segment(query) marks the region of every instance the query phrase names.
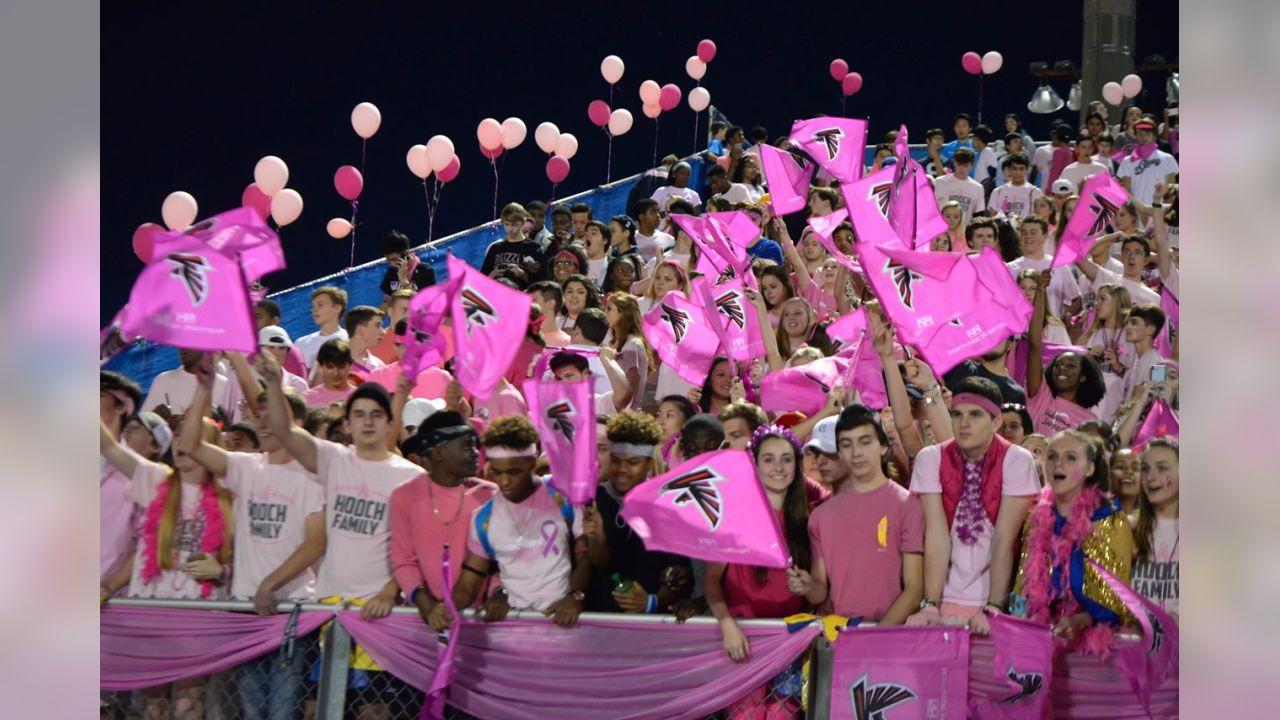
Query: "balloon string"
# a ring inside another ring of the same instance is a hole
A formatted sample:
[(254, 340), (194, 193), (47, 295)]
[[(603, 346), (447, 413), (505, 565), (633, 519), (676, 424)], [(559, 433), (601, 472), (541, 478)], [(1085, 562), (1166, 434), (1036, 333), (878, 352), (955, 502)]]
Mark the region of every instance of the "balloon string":
[(426, 201), (428, 214), (429, 227), (428, 242), (431, 242), (433, 233), (434, 207), (433, 209), (431, 194), (427, 184), (427, 180), (424, 178), (422, 183), (424, 191), (424, 197)]
[(979, 83), (978, 114), (978, 123), (982, 124), (983, 85), (983, 79), (982, 75), (979, 75)]
[(358, 210), (358, 200), (351, 201), (352, 210), (352, 214), (350, 223), (352, 228), (351, 233), (351, 254), (349, 268), (354, 268), (354, 257), (356, 237), (356, 221)]
[(651, 167), (657, 167), (657, 158), (659, 134), (659, 122), (658, 118), (654, 118), (655, 126), (654, 144), (652, 164)]
[(607, 155), (606, 178), (606, 185), (609, 183), (611, 175), (611, 164), (612, 144), (613, 136), (612, 132), (606, 129), (605, 131), (608, 137), (608, 150)]
[(493, 209), (493, 220), (497, 219), (498, 188), (499, 186), (499, 176), (496, 160), (490, 157), (491, 166), (494, 173), (494, 186)]
[(554, 203), (555, 199), (556, 191), (557, 184), (553, 182), (552, 185), (550, 203)]
[(847, 97), (842, 92), (841, 103), (841, 109), (842, 107), (841, 115), (846, 117), (846, 107)]
[(693, 135), (694, 139), (694, 144), (692, 154), (696, 154), (698, 151), (698, 128), (700, 117), (700, 113), (696, 112), (694, 114), (694, 131)]

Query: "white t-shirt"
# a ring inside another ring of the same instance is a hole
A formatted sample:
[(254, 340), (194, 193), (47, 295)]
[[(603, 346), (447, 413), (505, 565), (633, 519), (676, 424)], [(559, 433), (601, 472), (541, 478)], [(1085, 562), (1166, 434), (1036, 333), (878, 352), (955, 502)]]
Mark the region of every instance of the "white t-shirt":
[[(175, 414), (183, 414), (191, 404), (198, 382), (195, 375), (181, 367), (158, 374), (154, 379), (141, 409), (145, 411), (152, 411), (161, 404), (167, 404)], [(223, 407), (235, 423), (238, 410), (232, 391), (232, 385), (225, 376), (215, 373), (212, 391), (212, 400), (214, 405)]]
[[(510, 605), (513, 609), (545, 610), (570, 592), (570, 583), (572, 543), (567, 523), (556, 501), (540, 481), (533, 493), (520, 504), (511, 503), (500, 493), (495, 493), (490, 501), (492, 506), (488, 524), (487, 538), (495, 553), (503, 586), (507, 592)], [(479, 540), (474, 513), (468, 527), (468, 551), (483, 558), (488, 554)], [(574, 512), (572, 531), (573, 538), (582, 536), (581, 512)]]
[(1102, 165), (1096, 162), (1091, 162), (1083, 164), (1077, 161), (1072, 163), (1064, 168), (1058, 179), (1066, 179), (1072, 183), (1074, 190), (1073, 194), (1079, 194), (1081, 184), (1084, 180), (1093, 175), (1099, 173), (1106, 172), (1106, 168)]
[(597, 289), (602, 289), (606, 275), (609, 258), (607, 255), (599, 259), (588, 259), (588, 268), (587, 277), (596, 285)]
[(319, 348), (327, 341), (333, 339), (349, 340), (348, 334), (344, 328), (339, 327), (335, 333), (323, 335), (318, 331), (304, 336), (294, 341), (294, 346), (298, 348), (303, 355), (308, 371), (313, 373), (315, 369), (316, 358)]
[[(951, 560), (941, 601), (972, 607), (982, 607), (989, 599), (990, 568), (994, 527), (983, 511), (980, 532), (976, 532), (976, 543), (964, 544), (957, 534), (956, 523), (952, 524)], [(1005, 455), (1002, 466), (1002, 495), (1006, 497), (1033, 497), (1041, 491), (1033, 455), (1027, 449), (1011, 445)], [(920, 451), (916, 458), (909, 488), (912, 494), (942, 494), (940, 471), (942, 449), (940, 445), (932, 445)]]
[(657, 403), (669, 395), (677, 395), (681, 397), (687, 397), (688, 391), (696, 387), (679, 376), (671, 365), (665, 363), (660, 365), (658, 373), (657, 384), (654, 399)]
[(952, 201), (958, 202), (962, 208), (964, 213), (963, 217), (966, 224), (972, 220), (974, 214), (986, 210), (984, 190), (980, 183), (968, 177), (959, 178), (952, 174), (946, 174), (936, 178), (933, 183), (934, 192), (940, 209), (946, 203)]
[(665, 251), (674, 245), (674, 236), (660, 230), (656, 230), (652, 236), (648, 236), (641, 234), (638, 230), (635, 234), (635, 244), (637, 249), (647, 262), (656, 259), (656, 250), (659, 246)]
[(1121, 389), (1122, 394), (1121, 399), (1122, 403), (1131, 398), (1135, 389), (1142, 383), (1149, 379), (1152, 366), (1165, 362), (1165, 358), (1153, 346), (1144, 353), (1134, 358), (1125, 373)]
[(1127, 279), (1120, 273), (1114, 272), (1104, 267), (1098, 267), (1093, 283), (1095, 290), (1105, 284), (1120, 284), (1128, 291), (1133, 305), (1148, 303), (1158, 304), (1160, 300), (1159, 294), (1140, 282)]
[(658, 188), (650, 198), (659, 203), (659, 211), (667, 211), (668, 205), (669, 198), (676, 197), (681, 198), (687, 201), (696, 209), (702, 205), (702, 200), (697, 192), (687, 187), (683, 188), (678, 188), (673, 185), (669, 185)]
[(1020, 186), (1006, 183), (994, 189), (990, 197), (988, 206), (999, 213), (1007, 215), (1016, 214), (1023, 219), (1032, 215), (1034, 200), (1045, 195), (1038, 187), (1027, 182)]
[(732, 183), (729, 189), (724, 192), (717, 195), (714, 197), (722, 197), (732, 205), (736, 205), (740, 203), (752, 202), (752, 196), (746, 185), (741, 183)]
[(974, 166), (973, 173), (975, 179), (979, 183), (989, 177), (995, 177), (999, 167), (994, 149), (989, 144), (979, 153)]
[(1130, 193), (1142, 203), (1150, 205), (1153, 199), (1156, 183), (1165, 183), (1166, 177), (1179, 172), (1178, 163), (1172, 155), (1156, 149), (1146, 160), (1139, 160), (1131, 155), (1122, 160), (1116, 174), (1121, 178), (1130, 178)]
[(394, 453), (381, 462), (360, 459), (355, 448), (317, 439), (317, 478), (325, 487), (327, 550), (319, 569), (317, 598), (340, 595), (346, 598), (370, 599), (376, 595), (391, 578), (389, 551), (389, 498), (394, 488), (423, 473), (422, 469)]
[[(234, 599), (251, 600), (264, 579), (282, 565), (305, 540), (305, 521), (308, 515), (324, 510), (324, 488), (295, 460), (282, 464), (270, 464), (266, 453), (229, 452), (227, 456), (227, 472), (223, 483), (235, 495), (234, 572), (230, 594)], [(292, 600), (314, 600), (315, 578), (312, 568), (307, 568), (275, 591), (277, 601)]]
[(1031, 158), (1031, 166), (1036, 172), (1036, 180), (1035, 185), (1042, 190), (1047, 187), (1048, 179), (1052, 165), (1052, 156), (1055, 149), (1052, 145), (1047, 144), (1037, 148)]
[[(1093, 284), (1084, 273), (1072, 265), (1072, 272), (1075, 277), (1080, 290), (1084, 308), (1090, 308), (1096, 304), (1097, 292)], [(1105, 261), (1100, 267), (1118, 275), (1123, 274), (1123, 264), (1113, 257), (1108, 256)]]
[[(1064, 312), (1062, 308), (1081, 297), (1079, 288), (1072, 275), (1069, 267), (1061, 266), (1053, 269), (1048, 287), (1047, 308), (1050, 313), (1056, 317), (1061, 318)], [(1042, 271), (1050, 267), (1052, 263), (1052, 257), (1047, 255), (1039, 260), (1033, 260), (1023, 256), (1006, 264), (1015, 278), (1022, 269), (1033, 269)]]
[(1157, 517), (1154, 524), (1152, 542), (1152, 552), (1149, 560), (1134, 562), (1131, 585), (1135, 591), (1156, 603), (1163, 609), (1175, 615), (1179, 612), (1179, 569), (1180, 561), (1178, 520)]
[[(171, 599), (200, 599), (200, 583), (181, 569), (191, 554), (199, 552), (206, 522), (202, 510), (203, 486), (189, 483), (180, 483), (181, 502), (178, 522), (175, 526), (172, 545), (174, 555), (171, 569), (162, 569), (150, 583), (144, 583), (142, 577), (146, 539), (141, 537), (136, 544), (135, 557), (128, 593), (132, 597)], [(169, 466), (138, 459), (129, 493), (130, 499), (141, 508), (143, 514), (141, 522), (145, 522), (147, 510), (157, 494), (159, 485), (167, 480), (171, 471)], [(226, 599), (226, 586), (215, 586), (208, 599)]]

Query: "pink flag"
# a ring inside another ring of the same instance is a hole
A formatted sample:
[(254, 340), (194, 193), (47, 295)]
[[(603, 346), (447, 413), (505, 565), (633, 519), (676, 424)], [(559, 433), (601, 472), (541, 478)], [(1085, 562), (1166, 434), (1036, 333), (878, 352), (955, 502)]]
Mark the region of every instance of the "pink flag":
[(253, 354), (257, 349), (257, 333), (244, 278), (238, 262), (213, 249), (197, 238), (180, 235), (155, 242), (151, 261), (138, 276), (122, 318), (120, 332), (125, 337), (140, 336), (159, 344), (206, 351), (230, 350)]
[(857, 359), (851, 363), (849, 374), (853, 388), (858, 389), (860, 402), (870, 408), (878, 410), (888, 405), (888, 399), (881, 362), (876, 352), (867, 343), (871, 342), (870, 329), (864, 307), (836, 319), (826, 327), (827, 335), (837, 349), (836, 356)]
[(746, 298), (743, 292), (744, 278), (732, 279), (712, 286), (705, 277), (693, 280), (704, 300), (704, 306), (709, 316), (713, 311), (719, 319), (719, 325), (713, 324), (713, 329), (719, 328), (717, 333), (723, 350), (735, 362), (747, 363), (765, 355), (764, 344), (755, 307)]
[(696, 386), (702, 386), (719, 350), (719, 339), (707, 320), (702, 304), (692, 302), (680, 291), (672, 290), (643, 317), (644, 334), (662, 362), (671, 366), (680, 377)]
[(1115, 213), (1128, 199), (1128, 193), (1110, 173), (1102, 172), (1093, 175), (1086, 179), (1081, 189), (1079, 199), (1058, 242), (1051, 267), (1070, 265), (1087, 256), (1095, 240), (1114, 224)]
[(1137, 620), (1143, 631), (1144, 640), (1142, 644), (1130, 650), (1117, 653), (1116, 664), (1129, 680), (1144, 708), (1149, 708), (1152, 690), (1160, 685), (1166, 678), (1177, 675), (1179, 662), (1179, 629), (1175, 620), (1161, 607), (1133, 590), (1129, 584), (1116, 577), (1091, 558), (1087, 561)]
[(546, 381), (535, 377), (525, 381), (523, 385), (524, 394), (549, 461), (551, 473), (551, 485), (575, 505), (582, 505), (594, 500), (598, 483), (599, 468), (595, 440), (596, 417), (594, 400), (593, 381), (589, 379), (572, 382)]
[(1003, 686), (997, 694), (985, 693), (971, 686), (969, 716), (981, 720), (1040, 720), (1050, 700), (1050, 686), (1053, 673), (1053, 640), (1048, 626), (1003, 614), (990, 616), (991, 636), (994, 643), (993, 675)]
[(769, 188), (770, 203), (776, 215), (786, 215), (805, 208), (807, 204), (810, 184), (816, 167), (802, 158), (798, 154), (778, 149), (766, 144), (759, 146), (762, 170)]
[(1180, 436), (1180, 424), (1176, 415), (1166, 402), (1160, 398), (1156, 398), (1142, 424), (1136, 432), (1131, 445), (1139, 454), (1144, 449), (1146, 444), (1151, 440), (1162, 437), (1177, 440)]
[(444, 720), (446, 693), (455, 673), (454, 664), (463, 621), (452, 599), (452, 583), (450, 571), (450, 548), (447, 542), (443, 549), (441, 570), (443, 579), (443, 601), (451, 616), (457, 620), (448, 634), (446, 645), (441, 649), (437, 643), (437, 665), (425, 695), (420, 717), (425, 720)]
[[(727, 233), (731, 228), (722, 224), (710, 215), (700, 217), (682, 214), (672, 214), (672, 220), (695, 241), (701, 252), (699, 262), (708, 261), (714, 268), (717, 276), (731, 270), (736, 274), (742, 274), (749, 263), (745, 251), (745, 244), (737, 245), (731, 240)], [(759, 235), (757, 231), (750, 240)], [(748, 223), (755, 227), (748, 218)], [(740, 229), (733, 230), (740, 233)]]
[(916, 223), (913, 243), (904, 243), (890, 223), (889, 208), (895, 173), (895, 166), (888, 166), (856, 182), (841, 186), (855, 231), (860, 242), (928, 250), (932, 238), (947, 232), (947, 226), (938, 209), (935, 196), (924, 172), (915, 173), (916, 199)]
[(459, 383), (477, 398), (484, 400), (490, 397), (511, 365), (526, 335), (532, 298), (528, 295), (491, 279), (450, 254), (448, 261), (448, 277), (461, 279), (461, 285), (452, 299), (451, 308), (455, 346), (454, 374)]
[(811, 416), (816, 413), (827, 403), (827, 394), (838, 384), (844, 384), (849, 373), (850, 361), (844, 357), (825, 357), (798, 367), (785, 368), (765, 375), (761, 381), (760, 394), (760, 406), (768, 412), (785, 412), (797, 410)]
[(449, 314), (452, 301), (461, 284), (461, 277), (455, 277), (445, 282), (430, 286), (417, 293), (411, 300), (406, 321), (405, 351), (401, 364), (407, 377), (416, 378), (426, 369), (439, 363), (447, 349), (445, 336), (441, 329), (442, 323)]
[(866, 120), (834, 117), (818, 117), (807, 120), (795, 121), (790, 136), (791, 143), (802, 150), (830, 175), (842, 183), (854, 182), (863, 177), (865, 150), (868, 124)]
[(760, 229), (743, 210), (734, 210), (736, 211), (706, 213), (704, 216), (733, 247), (746, 248), (750, 243), (761, 235)]
[(1160, 306), (1165, 314), (1165, 323), (1160, 333), (1156, 335), (1154, 345), (1157, 351), (1165, 357), (1172, 357), (1180, 316), (1180, 303), (1166, 287), (1162, 286), (1160, 290)]
[(917, 196), (915, 191), (917, 171), (922, 171), (918, 163), (911, 159), (907, 144), (907, 127), (902, 124), (894, 144), (896, 160), (887, 208), (887, 220), (903, 245), (907, 247), (918, 247), (913, 243), (916, 237), (917, 217)]
[(812, 216), (808, 218), (808, 223), (821, 244), (831, 256), (855, 274), (862, 274), (862, 269), (859, 263), (839, 250), (834, 241), (833, 234), (840, 225), (848, 219), (848, 212), (844, 207), (824, 216)]
[(751, 456), (744, 450), (729, 449), (710, 452), (694, 457), (667, 473), (643, 482), (626, 494), (620, 514), (649, 550), (669, 552), (700, 560), (787, 569), (791, 563), (791, 557), (776, 516), (758, 479)]
[(917, 252), (860, 242), (857, 249), (865, 274), (889, 319), (895, 323), (899, 338), (905, 343), (921, 347), (943, 326), (979, 304), (983, 299), (975, 272), (962, 253)]
[(197, 238), (212, 248), (233, 259), (238, 259), (247, 282), (252, 283), (269, 273), (285, 269), (285, 260), (278, 234), (268, 226), (262, 216), (250, 207), (242, 207), (213, 216), (201, 221), (181, 232), (165, 233), (158, 237), (157, 241), (170, 236), (185, 235)]
[(942, 627), (893, 627), (889, 628), (856, 628), (841, 632), (835, 644), (833, 662), (830, 716), (831, 720), (891, 720), (895, 718), (964, 718), (967, 706), (969, 638), (965, 629)]

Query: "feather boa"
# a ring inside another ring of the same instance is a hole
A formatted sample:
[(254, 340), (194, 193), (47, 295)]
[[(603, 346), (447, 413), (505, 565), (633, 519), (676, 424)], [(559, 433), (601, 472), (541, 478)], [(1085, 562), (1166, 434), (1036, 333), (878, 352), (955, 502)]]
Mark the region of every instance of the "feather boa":
[[(159, 529), (172, 483), (165, 481), (157, 487), (156, 495), (148, 507), (143, 528), (144, 551), (141, 578), (144, 583), (151, 583), (161, 572), (158, 560), (158, 541)], [(225, 526), (225, 519), (218, 503), (215, 482), (207, 482), (200, 487), (202, 495), (199, 510), (204, 520), (200, 549), (206, 555), (215, 555), (222, 546)], [(200, 596), (207, 599), (212, 593), (215, 585), (212, 580), (200, 581)]]
[[(1081, 608), (1070, 587), (1069, 569), (1072, 550), (1082, 547), (1093, 531), (1092, 513), (1102, 504), (1103, 496), (1096, 488), (1086, 487), (1074, 501), (1061, 533), (1054, 533), (1056, 515), (1054, 494), (1051, 487), (1045, 487), (1031, 515), (1023, 592), (1026, 599), (1027, 617), (1034, 621), (1054, 625), (1061, 619), (1081, 612)], [(1109, 656), (1113, 638), (1111, 626), (1104, 624), (1095, 624), (1083, 632), (1069, 646), (1105, 660)], [(1063, 602), (1055, 613), (1050, 608), (1055, 596), (1052, 577), (1055, 570), (1059, 571), (1064, 586), (1062, 592)]]

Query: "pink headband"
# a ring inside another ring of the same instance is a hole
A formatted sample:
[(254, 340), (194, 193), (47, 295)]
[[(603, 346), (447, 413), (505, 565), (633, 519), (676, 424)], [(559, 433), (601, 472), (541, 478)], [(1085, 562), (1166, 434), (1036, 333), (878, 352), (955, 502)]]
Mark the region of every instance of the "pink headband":
[(951, 404), (953, 408), (961, 404), (970, 404), (975, 405), (983, 409), (994, 418), (1000, 417), (1001, 413), (997, 405), (993, 403), (988, 399), (980, 395), (973, 393), (963, 392), (953, 395)]
[(121, 390), (115, 389), (106, 391), (121, 402), (125, 409), (124, 415), (127, 417), (133, 416), (135, 407), (133, 400), (128, 394)]

